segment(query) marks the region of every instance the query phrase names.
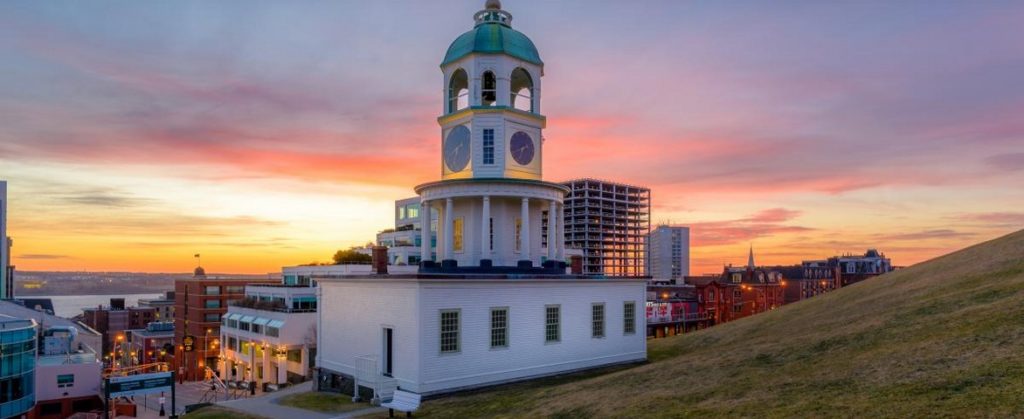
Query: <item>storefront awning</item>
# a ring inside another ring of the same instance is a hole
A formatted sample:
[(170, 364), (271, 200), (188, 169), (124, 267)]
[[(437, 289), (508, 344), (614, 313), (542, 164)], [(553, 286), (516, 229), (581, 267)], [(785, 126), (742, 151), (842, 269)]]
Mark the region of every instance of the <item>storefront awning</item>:
[(226, 317), (230, 320), (239, 320), (242, 316), (241, 314), (237, 313), (231, 313)]
[(258, 325), (266, 325), (270, 320), (270, 319), (258, 317), (253, 322), (253, 324)]
[(284, 323), (284, 321), (278, 320), (271, 320), (268, 324), (269, 327), (274, 327), (279, 328), (283, 327)]
[(254, 316), (246, 315), (241, 317), (240, 322), (252, 322), (255, 318)]

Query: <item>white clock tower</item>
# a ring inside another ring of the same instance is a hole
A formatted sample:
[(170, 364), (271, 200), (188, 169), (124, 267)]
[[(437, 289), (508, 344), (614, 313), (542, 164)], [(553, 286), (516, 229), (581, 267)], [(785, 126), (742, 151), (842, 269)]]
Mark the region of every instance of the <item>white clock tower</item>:
[[(474, 14), (474, 28), (458, 37), (449, 47), (441, 65), (443, 76), (443, 114), (437, 119), (441, 127), (442, 151), (440, 158), (441, 180), (415, 187), (424, 207), (439, 210), (437, 252), (428, 245), (422, 247), (421, 270), (447, 272), (519, 272), (556, 273), (560, 266), (564, 274), (564, 240), (562, 229), (562, 202), (568, 188), (542, 180), (543, 136), (546, 119), (540, 112), (543, 63), (532, 40), (512, 28), (512, 15), (502, 9), (499, 0), (487, 0), (484, 9)], [(421, 226), (430, 226), (430, 211), (423, 209)], [(429, 230), (424, 227), (422, 243), (429, 243)]]
[(533, 43), (529, 38), (512, 28), (512, 14), (500, 9), (499, 1), (488, 1), (484, 9), (474, 15), (475, 27), (457, 38), (448, 49), (441, 66), (443, 74), (443, 114), (437, 119), (442, 129), (442, 179), (497, 178), (540, 179), (542, 171), (542, 131), (547, 119), (540, 113), (541, 81), (543, 64)]

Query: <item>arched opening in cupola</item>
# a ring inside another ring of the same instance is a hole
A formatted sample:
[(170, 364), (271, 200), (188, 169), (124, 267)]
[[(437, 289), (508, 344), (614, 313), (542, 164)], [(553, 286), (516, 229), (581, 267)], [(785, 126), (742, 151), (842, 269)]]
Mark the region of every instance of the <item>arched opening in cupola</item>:
[(511, 97), (510, 102), (514, 108), (525, 111), (534, 112), (533, 95), (534, 97), (534, 87), (532, 79), (528, 71), (518, 66), (511, 74)]
[(468, 74), (464, 70), (460, 68), (453, 73), (449, 81), (448, 90), (448, 113), (454, 112), (469, 106)]
[(481, 99), (481, 105), (486, 106), (495, 106), (497, 95), (497, 80), (493, 72), (489, 71), (485, 71), (482, 78)]

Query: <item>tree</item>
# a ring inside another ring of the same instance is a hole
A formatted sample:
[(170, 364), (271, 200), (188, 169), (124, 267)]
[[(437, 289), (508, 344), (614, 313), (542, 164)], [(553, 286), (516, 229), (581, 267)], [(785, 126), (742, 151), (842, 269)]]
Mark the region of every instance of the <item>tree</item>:
[(333, 259), (335, 264), (358, 263), (368, 263), (372, 262), (372, 256), (358, 252), (354, 247), (347, 250), (340, 250), (335, 253)]

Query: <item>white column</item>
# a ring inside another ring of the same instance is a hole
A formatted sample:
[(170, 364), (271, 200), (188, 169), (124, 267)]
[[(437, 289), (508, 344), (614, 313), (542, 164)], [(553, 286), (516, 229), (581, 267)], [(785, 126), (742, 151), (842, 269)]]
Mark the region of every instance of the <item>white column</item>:
[(220, 346), (219, 344), (220, 361), (218, 367), (220, 374), (220, 378), (225, 381), (229, 378), (228, 373), (229, 369), (228, 368), (227, 350), (225, 349), (227, 346), (227, 335), (221, 333)]
[(489, 196), (484, 196), (482, 202), (482, 207), (481, 230), (480, 259), (491, 259), (491, 254), (492, 250), (490, 247), (490, 201)]
[(453, 198), (446, 198), (445, 219), (444, 259), (448, 260), (453, 259), (453, 246), (454, 236), (453, 213)]
[(431, 213), (430, 202), (426, 200), (422, 200), (420, 206), (421, 241), (421, 262), (431, 260), (431, 255), (430, 227), (431, 221)]
[(277, 356), (277, 384), (281, 384), (287, 382), (287, 360), (286, 356)]
[(529, 198), (523, 198), (521, 208), (520, 247), (521, 255), (520, 260), (532, 260), (532, 257), (530, 249), (530, 233), (529, 210)]
[(556, 233), (559, 226), (557, 212), (557, 203), (555, 200), (551, 200), (549, 204), (548, 217), (547, 254), (547, 260), (556, 260), (556, 252), (557, 246), (556, 237), (557, 237)]
[(270, 381), (269, 377), (270, 373), (271, 365), (270, 353), (271, 349), (270, 347), (264, 347), (263, 350), (262, 371), (262, 375), (259, 379), (260, 384)]
[(249, 355), (248, 372), (246, 381), (255, 381), (256, 366), (255, 351), (257, 343), (253, 341), (249, 345)]
[(309, 369), (309, 346), (304, 344), (301, 349), (300, 354), (301, 361), (300, 364), (302, 373), (305, 374)]
[(558, 205), (558, 223), (559, 229), (556, 233), (557, 251), (557, 258), (560, 262), (565, 260), (565, 228), (564, 207), (564, 203)]

